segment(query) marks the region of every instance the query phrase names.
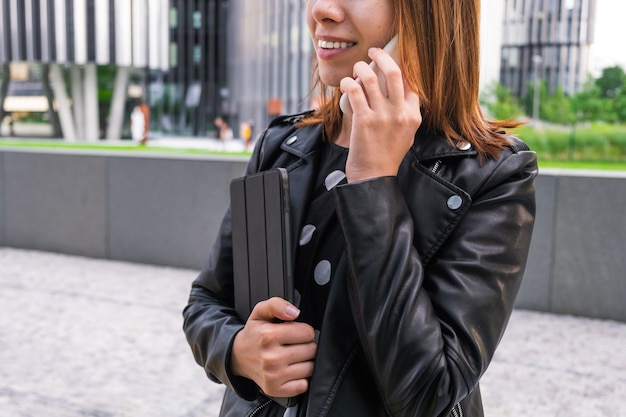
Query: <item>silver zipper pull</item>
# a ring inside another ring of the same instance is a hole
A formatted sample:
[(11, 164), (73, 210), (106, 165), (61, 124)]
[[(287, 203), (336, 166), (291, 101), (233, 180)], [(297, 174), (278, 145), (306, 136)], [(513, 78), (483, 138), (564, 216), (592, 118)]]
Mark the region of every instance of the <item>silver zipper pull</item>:
[(431, 171), (433, 174), (437, 174), (437, 173), (440, 168), (442, 164), (442, 162), (441, 160), (437, 160), (434, 165)]

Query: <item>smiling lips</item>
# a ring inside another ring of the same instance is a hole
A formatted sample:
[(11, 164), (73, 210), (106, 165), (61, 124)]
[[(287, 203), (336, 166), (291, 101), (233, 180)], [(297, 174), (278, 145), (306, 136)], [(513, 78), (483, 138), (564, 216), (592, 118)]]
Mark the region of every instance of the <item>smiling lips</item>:
[(346, 49), (354, 45), (356, 44), (353, 42), (334, 42), (328, 41), (318, 40), (318, 47), (324, 49)]

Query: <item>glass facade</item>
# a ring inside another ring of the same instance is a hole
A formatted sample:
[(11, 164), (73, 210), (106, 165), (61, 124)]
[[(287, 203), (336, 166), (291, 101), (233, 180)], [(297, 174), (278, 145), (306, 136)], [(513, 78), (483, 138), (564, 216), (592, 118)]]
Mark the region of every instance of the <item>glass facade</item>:
[(571, 94), (579, 90), (586, 80), (589, 66), (589, 50), (593, 40), (593, 28), (595, 5), (595, 0), (505, 0), (505, 13), (504, 20), (500, 79), (501, 83), (519, 97), (526, 94), (528, 85), (536, 79), (546, 80), (549, 91), (554, 92), (560, 85), (566, 93)]
[[(23, 82), (16, 78), (14, 69), (23, 64), (34, 70), (38, 68), (43, 75), (28, 81), (40, 84), (39, 96), (45, 98), (54, 136), (62, 135), (67, 140), (97, 140), (104, 137), (104, 133), (112, 125), (121, 127), (112, 131), (111, 136), (118, 138), (123, 136), (123, 125), (128, 123), (124, 107), (130, 105), (132, 99), (146, 96), (144, 88), (148, 73), (168, 71), (167, 30), (167, 14), (170, 0), (0, 0), (0, 122), (7, 115), (13, 120), (23, 114), (36, 112), (32, 106), (6, 103), (23, 103)], [(121, 97), (118, 105), (110, 104), (114, 96)], [(117, 73), (120, 82), (114, 81)], [(58, 129), (59, 119), (62, 129)]]
[(313, 50), (305, 20), (306, 2), (301, 0), (232, 0), (231, 5), (231, 29), (232, 36), (229, 40), (229, 76), (224, 109), (232, 116), (231, 125), (236, 126), (242, 122), (252, 122), (256, 127), (253, 135), (259, 132), (276, 114), (294, 113), (310, 108), (311, 68), (313, 57)]
[(213, 121), (216, 116), (221, 114), (222, 99), (220, 95), (220, 89), (227, 84), (226, 64), (227, 20), (229, 2), (225, 0), (170, 0), (168, 36), (169, 69), (165, 71), (151, 71), (149, 78), (149, 102), (152, 108), (155, 124), (152, 128), (167, 134), (177, 134), (197, 136), (213, 135)]
[(298, 112), (310, 108), (310, 77), (313, 50), (305, 21), (306, 2), (301, 0), (170, 0), (168, 17), (169, 39), (167, 47), (169, 68), (165, 71), (151, 70), (149, 74), (148, 100), (151, 106), (154, 123), (152, 128), (166, 135), (216, 136), (214, 121), (218, 116), (227, 121), (238, 137), (240, 125), (245, 122), (254, 125), (253, 135), (257, 134), (275, 115)]

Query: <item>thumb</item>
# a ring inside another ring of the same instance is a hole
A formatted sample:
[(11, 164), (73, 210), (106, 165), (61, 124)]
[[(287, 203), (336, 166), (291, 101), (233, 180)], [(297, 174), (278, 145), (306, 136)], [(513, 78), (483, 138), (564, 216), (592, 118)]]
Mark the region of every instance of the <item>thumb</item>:
[(293, 321), (299, 316), (300, 310), (285, 299), (278, 297), (274, 297), (258, 303), (254, 308), (250, 315), (249, 319), (258, 320), (273, 321), (277, 320), (284, 321)]

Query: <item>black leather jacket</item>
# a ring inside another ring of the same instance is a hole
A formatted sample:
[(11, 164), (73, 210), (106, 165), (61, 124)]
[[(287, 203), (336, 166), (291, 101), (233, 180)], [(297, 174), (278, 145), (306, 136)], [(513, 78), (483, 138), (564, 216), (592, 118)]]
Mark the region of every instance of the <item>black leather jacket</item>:
[[(480, 159), (474, 149), (462, 143), (455, 146), (443, 138), (420, 130), (396, 177), (382, 177), (333, 189), (339, 221), (346, 239), (346, 252), (332, 283), (309, 393), (306, 417), (367, 416), (427, 417), (452, 415), (474, 417), (483, 415), (478, 382), (489, 364), (506, 327), (523, 274), (534, 221), (535, 209), (533, 180), (537, 173), (536, 156), (519, 139), (511, 138), (512, 143), (497, 159)], [(227, 385), (221, 416), (272, 415), (278, 405), (266, 399), (252, 381), (234, 376), (228, 370), (232, 341), (243, 325), (233, 309), (232, 260), (230, 216), (227, 212), (205, 267), (192, 286), (189, 303), (184, 312), (184, 329), (195, 358), (212, 380)], [(274, 120), (257, 144), (247, 170), (251, 173), (279, 166), (286, 167), (290, 176), (293, 243), (302, 224), (322, 136), (320, 126), (296, 127), (298, 115)]]

